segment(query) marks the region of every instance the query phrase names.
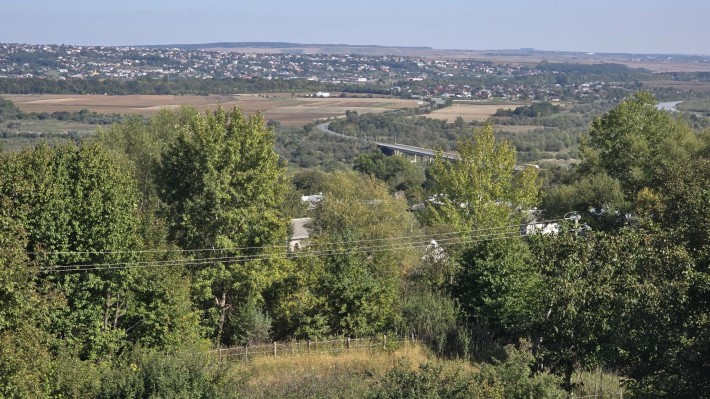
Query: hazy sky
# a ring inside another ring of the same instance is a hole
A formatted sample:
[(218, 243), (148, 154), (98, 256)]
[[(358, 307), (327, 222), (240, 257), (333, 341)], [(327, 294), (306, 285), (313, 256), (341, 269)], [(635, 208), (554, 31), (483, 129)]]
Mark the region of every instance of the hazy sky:
[(710, 0), (442, 0), (364, 0), (350, 1), (328, 0), (213, 0), (209, 1), (179, 0), (0, 0), (0, 42), (43, 44), (112, 45), (195, 43), (226, 41), (276, 41), (310, 43), (372, 44), (396, 46), (426, 46), (444, 49), (508, 49), (528, 47), (539, 49), (602, 52), (710, 54)]

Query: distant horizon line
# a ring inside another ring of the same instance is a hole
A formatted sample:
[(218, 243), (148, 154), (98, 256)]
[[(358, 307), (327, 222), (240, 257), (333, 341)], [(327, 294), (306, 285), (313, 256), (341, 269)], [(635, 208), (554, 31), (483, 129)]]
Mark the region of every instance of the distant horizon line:
[(632, 55), (655, 56), (691, 56), (710, 57), (710, 54), (692, 53), (664, 53), (620, 52), (577, 50), (550, 50), (531, 47), (488, 49), (438, 48), (427, 46), (395, 45), (367, 44), (325, 43), (302, 43), (275, 41), (254, 41), (236, 42), (222, 41), (220, 42), (184, 43), (162, 44), (131, 44), (127, 45), (117, 44), (82, 44), (60, 43), (40, 43), (0, 42), (0, 44), (9, 44), (39, 46), (44, 45), (60, 46), (64, 45), (78, 47), (116, 47), (165, 49), (176, 48), (187, 50), (193, 50), (223, 48), (291, 48), (295, 49), (305, 47), (337, 47), (350, 48), (407, 49), (452, 52), (458, 51), (481, 52), (489, 52), (493, 51), (504, 52), (554, 53), (560, 53), (596, 55)]

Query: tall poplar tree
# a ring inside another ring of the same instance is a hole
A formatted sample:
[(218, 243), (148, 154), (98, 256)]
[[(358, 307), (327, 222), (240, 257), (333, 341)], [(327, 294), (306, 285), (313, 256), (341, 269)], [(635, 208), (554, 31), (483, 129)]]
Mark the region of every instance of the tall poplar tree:
[(204, 319), (218, 344), (233, 344), (243, 340), (249, 328), (247, 320), (261, 305), (261, 293), (279, 274), (281, 261), (274, 259), (274, 255), (285, 251), (287, 221), (280, 210), (287, 188), (283, 169), (273, 148), (274, 135), (265, 125), (261, 114), (246, 118), (236, 107), (227, 112), (220, 108), (212, 113), (196, 114), (165, 152), (157, 172), (160, 198), (164, 201), (170, 238), (185, 250), (191, 250), (200, 261), (195, 273), (198, 298), (205, 313)]

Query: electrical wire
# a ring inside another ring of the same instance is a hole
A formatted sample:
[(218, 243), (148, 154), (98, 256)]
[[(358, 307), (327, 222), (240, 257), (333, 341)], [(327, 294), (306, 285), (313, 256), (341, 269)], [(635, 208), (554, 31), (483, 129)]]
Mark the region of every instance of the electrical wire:
[[(301, 258), (306, 257), (332, 256), (378, 252), (402, 249), (412, 249), (427, 248), (432, 244), (430, 240), (414, 242), (407, 242), (390, 245), (384, 245), (365, 247), (347, 247), (335, 250), (322, 250), (310, 251), (306, 250), (293, 253), (259, 254), (242, 256), (196, 259), (192, 260), (181, 260), (150, 262), (128, 262), (108, 264), (62, 265), (43, 269), (41, 272), (46, 273), (78, 272), (83, 271), (111, 271), (147, 267), (195, 266), (216, 264), (222, 262), (238, 262), (268, 260)], [(440, 240), (444, 245), (455, 245), (473, 242), (482, 242), (513, 238), (522, 236), (519, 231), (500, 231), (476, 237), (454, 237)]]
[[(158, 265), (166, 263), (190, 263), (196, 261), (222, 261), (245, 260), (263, 256), (265, 254), (256, 254), (252, 255), (245, 255), (227, 256), (192, 259), (182, 259), (159, 261), (133, 262), (127, 261), (108, 263), (75, 264), (55, 266), (55, 268), (72, 268), (88, 266), (106, 266), (104, 267), (118, 266), (129, 263), (137, 265), (151, 264), (152, 265)], [(343, 246), (350, 248), (348, 245), (354, 243), (358, 243), (387, 240), (391, 241), (396, 240), (402, 241), (414, 238), (426, 237), (424, 243), (428, 244), (433, 240), (437, 240), (442, 243), (452, 240), (456, 240), (460, 237), (441, 238), (441, 236), (450, 235), (453, 233), (443, 233), (441, 234), (408, 236), (398, 237), (392, 237), (384, 239), (372, 240), (360, 240), (344, 241), (332, 243), (326, 243), (325, 247), (335, 245), (339, 245), (342, 250)], [(505, 231), (504, 229), (519, 228), (519, 225), (511, 225), (509, 226), (501, 226), (493, 228), (479, 229), (475, 231), (488, 231), (492, 230)], [(326, 255), (335, 250), (321, 249), (318, 255)], [(372, 246), (370, 247), (359, 247), (365, 250), (376, 249), (380, 247)], [(412, 242), (417, 245), (417, 240)], [(486, 235), (482, 235), (481, 237), (486, 237)], [(261, 247), (265, 249), (270, 247)]]
[[(149, 264), (153, 264), (157, 265), (165, 263), (184, 262), (188, 263), (195, 260), (202, 261), (224, 261), (247, 260), (264, 255), (265, 254), (253, 254), (251, 255), (239, 255), (203, 258), (191, 259), (180, 259), (160, 261), (151, 261), (137, 262), (125, 261), (110, 263), (75, 264), (55, 266), (57, 268), (72, 268), (92, 265), (109, 267), (122, 265), (128, 263), (138, 265)], [(321, 249), (319, 255), (327, 255), (331, 251), (336, 251), (343, 250), (343, 247), (348, 248), (353, 248), (348, 244), (364, 242), (364, 240), (359, 241), (345, 241), (333, 243), (325, 243), (325, 247), (335, 245), (339, 245), (340, 249)], [(450, 237), (448, 238), (438, 238), (437, 242), (444, 243), (453, 240), (457, 240), (461, 237)], [(399, 240), (403, 241), (412, 238), (418, 238), (422, 236), (405, 236), (403, 237), (391, 238), (391, 240)], [(381, 246), (359, 246), (365, 250), (377, 248)], [(423, 243), (429, 244), (432, 239), (437, 241), (437, 238), (433, 238), (427, 237)], [(413, 244), (420, 244), (421, 239), (412, 241)], [(488, 233), (490, 234), (498, 234), (497, 233)], [(485, 237), (485, 234), (480, 237)], [(503, 227), (507, 229), (508, 227)]]
[[(288, 244), (284, 245), (258, 246), (223, 248), (178, 249), (159, 249), (137, 250), (97, 251), (35, 251), (27, 252), (28, 255), (42, 255), (46, 256), (61, 255), (98, 255), (121, 254), (165, 253), (169, 253), (180, 252), (184, 253), (205, 252), (241, 251), (288, 248)], [(343, 241), (349, 243), (363, 243), (424, 237), (436, 239), (437, 236), (444, 236), (460, 234), (469, 234), (505, 228), (520, 228), (521, 226), (538, 224), (543, 223), (553, 223), (561, 221), (565, 219), (552, 219), (533, 223), (527, 223), (485, 228), (457, 231), (433, 234), (425, 234), (413, 236), (393, 237)], [(337, 245), (340, 243), (330, 243), (329, 245)]]

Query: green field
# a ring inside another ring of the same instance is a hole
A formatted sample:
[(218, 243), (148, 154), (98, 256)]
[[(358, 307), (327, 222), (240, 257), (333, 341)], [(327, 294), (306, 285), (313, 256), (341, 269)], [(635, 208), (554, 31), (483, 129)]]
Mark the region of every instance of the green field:
[(98, 125), (48, 119), (46, 120), (13, 120), (5, 122), (0, 126), (0, 142), (5, 149), (10, 150), (18, 150), (42, 140), (53, 141), (57, 140), (60, 141), (83, 138), (94, 135), (97, 131)]

